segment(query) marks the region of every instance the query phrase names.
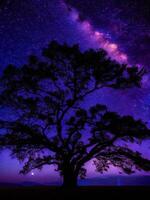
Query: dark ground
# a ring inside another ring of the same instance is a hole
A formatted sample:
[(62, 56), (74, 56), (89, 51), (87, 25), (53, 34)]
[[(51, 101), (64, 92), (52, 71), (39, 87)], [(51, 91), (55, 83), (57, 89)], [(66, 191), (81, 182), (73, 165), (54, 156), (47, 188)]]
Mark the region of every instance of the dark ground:
[(83, 199), (88, 200), (88, 199), (93, 200), (93, 198), (97, 200), (102, 199), (106, 200), (107, 199), (117, 199), (122, 200), (120, 199), (125, 199), (127, 200), (132, 198), (133, 199), (137, 198), (145, 200), (146, 199), (150, 199), (150, 187), (137, 186), (137, 187), (133, 186), (127, 187), (104, 187), (98, 186), (96, 187), (80, 187), (76, 189), (72, 190), (65, 190), (59, 187), (13, 187), (15, 188), (1, 187), (0, 190), (0, 200), (13, 199), (22, 199), (37, 199), (48, 200), (46, 199), (55, 200), (64, 200), (71, 199), (81, 200), (79, 199), (85, 200)]

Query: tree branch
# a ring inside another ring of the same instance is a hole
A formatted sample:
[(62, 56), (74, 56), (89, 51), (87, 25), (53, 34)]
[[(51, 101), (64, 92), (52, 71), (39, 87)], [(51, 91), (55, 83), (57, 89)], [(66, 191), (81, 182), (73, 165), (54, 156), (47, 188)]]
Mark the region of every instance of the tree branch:
[(113, 145), (113, 144), (118, 138), (118, 136), (115, 136), (114, 138), (109, 141), (106, 142), (102, 144), (99, 144), (99, 143), (94, 146), (90, 151), (91, 152), (87, 153), (87, 155), (82, 158), (77, 163), (77, 170), (88, 161), (92, 158), (99, 152), (105, 148), (109, 146)]

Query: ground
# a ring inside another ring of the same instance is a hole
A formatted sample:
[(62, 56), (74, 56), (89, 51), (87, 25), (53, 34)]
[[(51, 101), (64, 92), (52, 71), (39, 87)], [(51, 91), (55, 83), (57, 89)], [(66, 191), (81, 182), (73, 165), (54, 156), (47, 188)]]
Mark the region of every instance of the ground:
[(93, 198), (97, 200), (102, 199), (120, 199), (129, 199), (137, 197), (141, 199), (144, 197), (148, 197), (150, 194), (150, 187), (132, 187), (134, 186), (126, 187), (101, 187), (97, 186), (99, 187), (80, 187), (76, 189), (72, 190), (65, 190), (59, 187), (16, 187), (12, 188), (4, 187), (0, 188), (0, 199), (16, 199), (14, 200), (21, 199), (37, 199), (48, 200), (46, 199), (55, 200), (60, 200), (75, 199), (79, 200), (82, 199), (89, 200), (87, 199), (93, 200)]

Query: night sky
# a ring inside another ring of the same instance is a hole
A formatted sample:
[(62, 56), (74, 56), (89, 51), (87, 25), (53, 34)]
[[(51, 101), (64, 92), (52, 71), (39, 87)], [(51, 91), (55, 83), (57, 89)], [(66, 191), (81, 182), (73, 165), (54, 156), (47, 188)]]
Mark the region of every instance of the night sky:
[[(59, 0), (0, 0), (0, 73), (10, 63), (20, 66), (26, 62), (28, 55), (33, 54), (40, 55), (41, 49), (51, 41), (55, 39), (61, 43), (66, 43), (70, 44), (78, 43), (83, 51), (88, 48), (104, 48), (108, 53), (111, 58), (116, 60), (121, 63), (125, 63), (132, 65), (144, 66), (149, 73), (150, 69), (150, 65), (149, 61), (150, 57), (150, 0), (144, 0), (65, 0), (67, 1)], [(104, 89), (88, 99), (88, 103), (92, 102), (94, 97), (97, 102), (105, 104), (112, 110), (124, 114), (129, 114), (133, 116), (137, 119), (141, 118), (150, 125), (150, 74), (144, 76), (141, 89), (131, 89), (120, 91), (109, 89)], [(34, 181), (49, 182), (58, 180), (58, 174), (53, 171), (53, 167), (49, 168), (45, 167), (41, 173), (34, 171), (25, 176), (17, 175), (21, 165), (14, 159), (9, 159), (9, 152), (4, 152), (0, 154), (0, 182), (6, 181), (8, 182), (29, 180)], [(140, 147), (135, 145), (131, 148), (138, 149), (146, 156), (150, 158), (149, 146), (148, 142), (143, 142)], [(100, 176), (93, 169), (92, 162), (88, 164), (88, 177)], [(108, 174), (118, 174), (117, 170), (112, 168)]]

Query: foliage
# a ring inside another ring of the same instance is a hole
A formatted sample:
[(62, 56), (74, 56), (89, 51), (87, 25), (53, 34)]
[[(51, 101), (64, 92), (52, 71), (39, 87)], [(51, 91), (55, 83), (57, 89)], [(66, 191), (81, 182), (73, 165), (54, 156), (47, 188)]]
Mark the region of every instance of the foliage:
[(119, 146), (117, 141), (125, 141), (130, 142), (141, 141), (146, 138), (149, 138), (149, 131), (145, 124), (139, 120), (135, 120), (130, 116), (121, 116), (114, 112), (109, 111), (105, 105), (98, 104), (87, 109), (83, 106), (86, 101), (86, 97), (105, 87), (110, 87), (116, 89), (122, 89), (134, 87), (140, 87), (140, 83), (145, 70), (134, 67), (129, 67), (125, 64), (121, 65), (109, 59), (105, 51), (101, 50), (96, 51), (91, 49), (82, 53), (77, 45), (70, 47), (66, 44), (62, 45), (53, 40), (43, 51), (43, 57), (40, 59), (35, 56), (30, 56), (27, 64), (19, 68), (10, 65), (5, 69), (0, 81), (0, 107), (11, 110), (13, 120), (8, 120), (5, 116), (0, 121), (0, 129), (4, 130), (0, 138), (0, 146), (11, 149), (12, 155), (25, 162), (22, 173), (27, 173), (33, 169), (37, 168), (41, 169), (44, 164), (53, 164), (57, 166), (57, 170), (64, 176), (64, 184), (69, 185), (72, 181), (75, 186), (78, 175), (82, 178), (87, 174), (83, 164), (95, 157), (95, 164), (98, 171), (102, 172), (108, 169), (109, 165), (112, 164), (123, 169), (127, 173), (132, 173), (134, 167), (145, 170), (150, 170), (150, 161), (143, 158), (140, 153), (132, 151), (129, 147)]

